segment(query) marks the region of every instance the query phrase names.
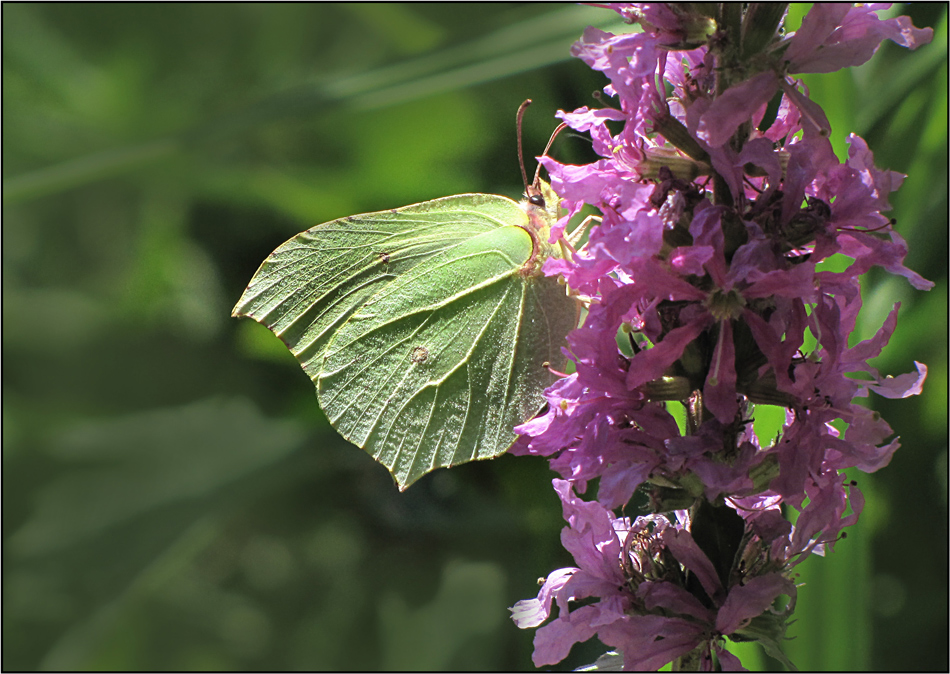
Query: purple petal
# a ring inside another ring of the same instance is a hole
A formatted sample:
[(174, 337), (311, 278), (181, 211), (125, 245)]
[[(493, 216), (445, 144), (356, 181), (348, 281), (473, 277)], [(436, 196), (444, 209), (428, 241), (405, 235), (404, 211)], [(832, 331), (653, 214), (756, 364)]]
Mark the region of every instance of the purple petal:
[(634, 389), (646, 382), (658, 378), (663, 375), (667, 368), (681, 356), (685, 347), (695, 339), (712, 321), (711, 316), (705, 315), (700, 319), (684, 326), (671, 330), (658, 344), (635, 355), (631, 360), (626, 382), (629, 389)]
[(758, 616), (770, 608), (775, 598), (782, 594), (794, 596), (795, 587), (793, 582), (780, 573), (772, 573), (747, 579), (744, 584), (733, 586), (718, 613), (716, 621), (716, 629), (723, 634), (730, 634), (745, 626), (749, 620)]
[(539, 628), (535, 635), (532, 659), (536, 667), (555, 664), (567, 657), (573, 644), (589, 640), (598, 630), (589, 623), (597, 611), (593, 606), (583, 606)]
[(701, 602), (684, 588), (669, 582), (661, 581), (649, 581), (641, 583), (636, 594), (643, 600), (646, 609), (651, 610), (659, 607), (672, 612), (696, 618), (708, 623), (713, 622), (713, 612), (703, 606)]
[(663, 532), (663, 539), (670, 551), (679, 563), (694, 572), (709, 596), (714, 598), (722, 594), (723, 590), (721, 582), (710, 560), (695, 542), (689, 532), (668, 529)]
[(562, 568), (551, 573), (544, 582), (537, 598), (521, 600), (509, 609), (512, 614), (511, 618), (519, 628), (523, 629), (536, 627), (544, 622), (549, 616), (553, 598), (578, 570), (574, 568)]
[(747, 121), (759, 107), (768, 103), (777, 89), (780, 80), (772, 71), (766, 71), (726, 90), (722, 95), (715, 99), (700, 119), (697, 129), (697, 136), (712, 147), (719, 147), (727, 142), (743, 122)]
[(907, 373), (893, 377), (889, 375), (883, 380), (875, 384), (870, 384), (869, 388), (883, 397), (892, 399), (903, 398), (922, 394), (922, 388), (928, 372), (927, 366), (922, 363), (915, 361), (917, 372)]
[(681, 619), (649, 616), (627, 616), (600, 631), (598, 635), (603, 643), (621, 650), (624, 655), (624, 669), (630, 671), (655, 671), (664, 665), (689, 652), (701, 643), (705, 639), (704, 626)]
[(903, 46), (914, 49), (933, 40), (933, 32), (931, 28), (921, 29), (914, 28), (908, 17), (903, 16), (881, 21), (876, 15), (877, 8), (870, 6), (853, 6), (849, 3), (816, 3), (803, 20), (801, 28), (789, 41), (790, 45), (784, 57), (789, 61), (788, 72), (793, 73), (828, 73), (847, 67), (860, 65), (868, 61), (884, 39), (890, 39)]
[(735, 352), (731, 319), (720, 322), (719, 336), (704, 388), (704, 404), (715, 416), (721, 423), (726, 424), (734, 420), (738, 410), (736, 387)]

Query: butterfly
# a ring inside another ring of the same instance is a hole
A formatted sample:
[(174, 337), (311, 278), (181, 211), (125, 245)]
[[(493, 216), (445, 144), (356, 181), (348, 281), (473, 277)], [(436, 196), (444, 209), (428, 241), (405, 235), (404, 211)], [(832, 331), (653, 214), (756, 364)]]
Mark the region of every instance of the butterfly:
[(231, 313), (235, 317), (251, 317), (280, 337), (316, 385), (319, 404), (334, 429), (389, 469), (401, 491), (431, 470), (499, 456), (515, 442), (514, 427), (532, 418), (544, 405), (543, 391), (556, 379), (551, 369), (563, 369), (566, 359), (561, 349), (566, 335), (579, 324), (580, 304), (555, 277), (545, 276), (540, 269), (546, 257), (561, 256), (565, 249), (547, 241), (559, 214), (559, 199), (549, 185), (536, 176), (521, 204), (498, 194), (461, 194), (385, 211), (346, 217), (320, 224), (291, 238), (265, 259)]

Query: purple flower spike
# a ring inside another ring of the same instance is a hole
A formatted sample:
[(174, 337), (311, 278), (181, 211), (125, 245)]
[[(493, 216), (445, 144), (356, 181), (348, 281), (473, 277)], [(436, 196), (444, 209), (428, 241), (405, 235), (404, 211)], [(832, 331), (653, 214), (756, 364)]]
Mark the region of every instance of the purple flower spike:
[[(905, 278), (917, 290), (934, 285), (903, 265), (908, 249), (885, 212), (904, 175), (877, 168), (866, 142), (852, 134), (845, 164), (832, 151), (829, 119), (792, 74), (829, 72), (866, 62), (885, 38), (912, 50), (930, 41), (933, 31), (914, 28), (906, 17), (878, 19), (879, 5), (815, 4), (796, 33), (783, 35), (780, 15), (761, 4), (610, 3), (611, 8), (643, 32), (615, 35), (589, 27), (572, 52), (608, 78), (612, 107), (558, 113), (570, 128), (590, 135), (598, 160), (580, 167), (541, 157), (554, 189), (572, 215), (589, 205), (601, 211), (585, 245), (545, 264), (544, 273), (559, 276), (589, 305), (585, 323), (566, 340), (576, 371), (547, 389), (547, 411), (515, 429), (522, 436), (511, 453), (545, 456), (562, 479), (553, 480), (567, 524), (560, 539), (577, 565), (550, 573), (536, 598), (520, 601), (510, 610), (518, 627), (536, 629), (534, 663), (541, 668), (562, 661), (575, 643), (595, 636), (619, 652), (625, 669), (650, 670), (674, 661), (680, 669), (737, 671), (742, 667), (725, 642), (756, 640), (788, 666), (779, 648), (796, 601), (793, 568), (813, 553), (829, 553), (863, 511), (863, 496), (843, 470), (873, 472), (888, 464), (899, 445), (886, 421), (854, 400), (871, 392), (890, 399), (920, 394), (928, 368), (916, 362), (916, 372), (884, 376), (868, 362), (880, 354), (898, 324), (896, 306), (876, 334), (863, 341), (850, 340), (861, 308), (860, 275), (875, 266)], [(776, 439), (763, 442), (751, 424), (759, 404), (785, 408), (785, 422)], [(836, 253), (852, 260), (843, 272), (828, 271), (823, 263)], [(773, 123), (762, 126), (770, 104), (779, 108)], [(790, 507), (799, 511), (794, 527), (782, 516)], [(553, 229), (551, 244), (563, 233), (567, 217)]]

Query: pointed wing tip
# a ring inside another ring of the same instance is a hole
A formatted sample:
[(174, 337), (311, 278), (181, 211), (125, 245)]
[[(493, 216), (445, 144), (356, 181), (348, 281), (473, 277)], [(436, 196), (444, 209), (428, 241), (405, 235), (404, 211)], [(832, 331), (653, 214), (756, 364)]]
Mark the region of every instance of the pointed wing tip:
[(430, 471), (415, 475), (405, 474), (397, 475), (390, 467), (386, 466), (387, 470), (389, 471), (398, 490), (401, 493), (405, 492), (407, 489)]

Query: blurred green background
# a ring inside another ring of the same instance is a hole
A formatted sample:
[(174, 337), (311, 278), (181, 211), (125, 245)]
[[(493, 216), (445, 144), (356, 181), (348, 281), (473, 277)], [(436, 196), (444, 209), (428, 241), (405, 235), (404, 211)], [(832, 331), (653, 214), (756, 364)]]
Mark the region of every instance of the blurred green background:
[[(566, 5), (384, 4), (3, 4), (3, 94), (3, 670), (250, 669), (530, 669), (532, 632), (515, 629), (505, 607), (537, 593), (536, 578), (572, 561), (559, 545), (560, 509), (543, 460), (512, 457), (436, 472), (399, 495), (385, 469), (339, 439), (319, 412), (312, 385), (277, 339), (255, 322), (230, 320), (229, 311), (263, 258), (285, 239), (318, 222), (462, 192), (521, 194), (513, 116), (522, 99), (535, 99), (525, 121), (527, 155), (539, 154), (555, 124), (554, 111), (596, 104), (590, 94), (606, 82), (567, 52), (587, 24), (622, 31), (612, 11)], [(889, 468), (858, 479), (869, 500), (865, 516), (832, 556), (803, 564), (798, 618), (788, 652), (801, 669), (947, 669), (947, 5), (924, 3), (894, 10), (938, 31), (933, 44), (911, 53), (888, 43), (860, 70), (807, 79), (815, 98), (825, 106), (839, 142), (850, 129), (868, 139), (878, 165), (911, 174), (892, 201), (898, 228), (912, 247), (907, 264), (938, 284), (927, 294), (875, 272), (867, 278), (865, 336), (874, 333), (894, 300), (903, 302), (897, 333), (876, 365), (884, 372), (903, 373), (919, 359), (931, 368), (923, 397), (894, 401), (871, 400), (903, 439)], [(554, 151), (563, 162), (589, 161), (590, 145), (567, 138)], [(563, 669), (591, 662), (605, 649), (594, 643), (576, 647)], [(753, 652), (747, 665), (770, 665)]]

